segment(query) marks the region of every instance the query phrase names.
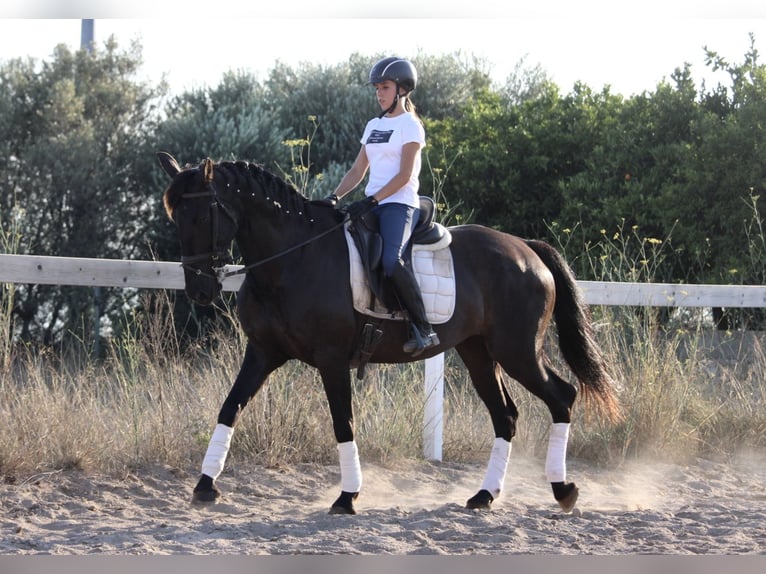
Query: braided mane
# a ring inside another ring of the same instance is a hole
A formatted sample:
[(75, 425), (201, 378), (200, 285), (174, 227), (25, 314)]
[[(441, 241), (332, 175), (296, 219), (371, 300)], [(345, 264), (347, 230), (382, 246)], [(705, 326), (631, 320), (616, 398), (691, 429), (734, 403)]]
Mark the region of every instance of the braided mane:
[(277, 209), (287, 214), (305, 214), (308, 199), (293, 186), (282, 178), (266, 170), (260, 165), (242, 161), (223, 161), (216, 165), (217, 173), (222, 174), (227, 191), (233, 193), (244, 193), (273, 205)]
[[(286, 215), (296, 215), (309, 217), (316, 214), (318, 210), (310, 208), (311, 202), (291, 184), (279, 176), (270, 172), (261, 165), (241, 160), (237, 161), (222, 161), (215, 164), (215, 171), (219, 192), (223, 194), (241, 194), (243, 201), (253, 197), (258, 203), (263, 202)], [(166, 190), (163, 200), (167, 214), (172, 220), (172, 213), (188, 187), (194, 184), (195, 178), (201, 172), (201, 166), (188, 167), (177, 176), (173, 184)]]

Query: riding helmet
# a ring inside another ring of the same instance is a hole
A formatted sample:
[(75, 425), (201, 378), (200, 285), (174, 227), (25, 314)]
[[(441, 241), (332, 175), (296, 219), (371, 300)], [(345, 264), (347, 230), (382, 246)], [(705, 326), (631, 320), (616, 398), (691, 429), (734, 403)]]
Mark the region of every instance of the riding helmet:
[(396, 57), (387, 57), (377, 62), (372, 68), (369, 75), (369, 83), (374, 84), (389, 80), (404, 88), (408, 94), (415, 89), (417, 82), (417, 72), (413, 64), (408, 60)]

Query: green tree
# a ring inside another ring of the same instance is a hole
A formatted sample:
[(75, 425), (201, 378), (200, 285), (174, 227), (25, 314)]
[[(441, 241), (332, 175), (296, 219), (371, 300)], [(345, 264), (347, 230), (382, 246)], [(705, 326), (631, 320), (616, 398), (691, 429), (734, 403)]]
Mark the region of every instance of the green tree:
[[(762, 248), (763, 220), (758, 202), (766, 190), (766, 68), (759, 60), (753, 35), (751, 45), (742, 63), (731, 63), (713, 51), (707, 50), (708, 66), (729, 73), (730, 86), (718, 86), (702, 95), (699, 115), (692, 127), (693, 145), (689, 147), (684, 163), (687, 184), (665, 199), (665, 209), (676, 214), (679, 220), (693, 223), (682, 229), (684, 246), (698, 262), (697, 282), (763, 284), (765, 279), (766, 259)], [(721, 325), (728, 327), (739, 321), (763, 324), (764, 320), (756, 310), (733, 313)]]
[(533, 90), (534, 95), (514, 101), (490, 90), (477, 94), (473, 100), (463, 108), (460, 116), (429, 123), (430, 147), (448, 157), (451, 153), (456, 157), (450, 171), (450, 176), (444, 187), (446, 196), (460, 202), (474, 214), (477, 222), (528, 237), (541, 237), (546, 233), (545, 222), (558, 218), (561, 209), (562, 193), (560, 182), (581, 170), (584, 127), (578, 125), (583, 121), (572, 115), (578, 99), (562, 98), (555, 84), (545, 81)]
[[(284, 126), (289, 139), (304, 138), (313, 133), (311, 148), (310, 168), (314, 174), (332, 171), (340, 176), (354, 160), (359, 148), (359, 140), (365, 123), (375, 112), (374, 96), (366, 84), (369, 68), (367, 59), (355, 53), (345, 62), (331, 66), (326, 66), (304, 62), (294, 68), (279, 62), (271, 69), (265, 82), (265, 103), (275, 121)], [(315, 134), (313, 122), (308, 118), (315, 118), (317, 128)], [(336, 180), (329, 185), (334, 187)], [(304, 158), (306, 164), (310, 158)]]
[[(586, 91), (573, 108), (574, 117), (588, 119), (572, 124), (581, 126), (575, 137), (580, 143), (581, 166), (571, 177), (562, 180), (563, 202), (559, 223), (572, 229), (576, 224), (584, 246), (597, 244), (606, 230), (610, 234), (639, 228), (646, 238), (666, 238), (676, 224), (677, 216), (664, 205), (663, 198), (686, 182), (682, 166), (691, 138), (691, 127), (697, 113), (696, 92), (689, 71), (686, 67), (673, 75), (674, 85), (661, 82), (654, 93), (643, 93), (626, 100), (605, 90), (598, 95)], [(671, 280), (674, 271), (670, 266), (670, 257), (666, 266), (654, 270), (657, 275), (651, 280)], [(638, 253), (627, 253), (631, 259)], [(641, 244), (636, 244), (635, 249), (641, 250)]]
[(708, 60), (715, 70), (725, 70), (731, 79), (731, 87), (724, 89), (718, 88), (703, 98), (701, 115), (693, 126), (694, 145), (687, 157), (686, 166), (688, 185), (682, 192), (668, 199), (667, 208), (674, 211), (680, 218), (696, 222), (686, 231), (685, 242), (689, 245), (705, 246), (707, 254), (700, 276), (701, 280), (711, 282), (727, 282), (759, 283), (763, 281), (763, 261), (752, 262), (746, 247), (746, 233), (753, 217), (752, 197), (763, 196), (766, 185), (766, 67), (758, 61), (758, 52), (752, 44), (742, 63), (731, 64), (715, 53), (708, 50)]
[(277, 117), (263, 102), (265, 90), (253, 75), (243, 72), (226, 72), (218, 86), (194, 89), (174, 97), (164, 108), (166, 118), (159, 126), (156, 133), (157, 146), (170, 152), (182, 161), (195, 164), (206, 158), (266, 162), (284, 161), (288, 156), (282, 143), (290, 134)]
[[(146, 233), (158, 216), (157, 201), (140, 177), (152, 170), (148, 135), (154, 130), (158, 104), (164, 92), (164, 85), (155, 88), (134, 80), (141, 62), (140, 47), (136, 42), (128, 51), (120, 51), (114, 39), (109, 39), (101, 49), (73, 52), (63, 45), (56, 47), (52, 59), (38, 64), (30, 59), (5, 61), (0, 67), (0, 210), (4, 222), (13, 210), (21, 237), (20, 253), (83, 257), (130, 258), (147, 256)], [(92, 340), (92, 322), (86, 319), (93, 314), (119, 316), (125, 293), (121, 290), (104, 290), (100, 299), (95, 302), (90, 289), (26, 284), (15, 290), (15, 322), (20, 338), (52, 344), (60, 342), (64, 335), (72, 333), (85, 340)]]

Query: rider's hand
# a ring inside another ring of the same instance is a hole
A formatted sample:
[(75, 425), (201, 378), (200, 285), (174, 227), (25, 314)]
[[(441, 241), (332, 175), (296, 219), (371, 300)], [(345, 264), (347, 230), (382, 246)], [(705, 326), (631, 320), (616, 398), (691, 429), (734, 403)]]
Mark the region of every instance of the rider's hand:
[(356, 219), (368, 213), (378, 205), (377, 201), (372, 195), (361, 200), (351, 203), (345, 210), (350, 220)]

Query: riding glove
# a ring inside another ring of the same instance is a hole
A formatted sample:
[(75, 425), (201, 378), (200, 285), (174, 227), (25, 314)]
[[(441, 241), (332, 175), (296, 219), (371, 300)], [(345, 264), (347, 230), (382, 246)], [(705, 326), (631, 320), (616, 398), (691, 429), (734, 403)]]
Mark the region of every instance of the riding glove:
[(346, 212), (348, 215), (350, 220), (356, 219), (368, 213), (378, 205), (378, 201), (372, 196), (369, 196), (364, 199), (352, 203), (346, 208)]

